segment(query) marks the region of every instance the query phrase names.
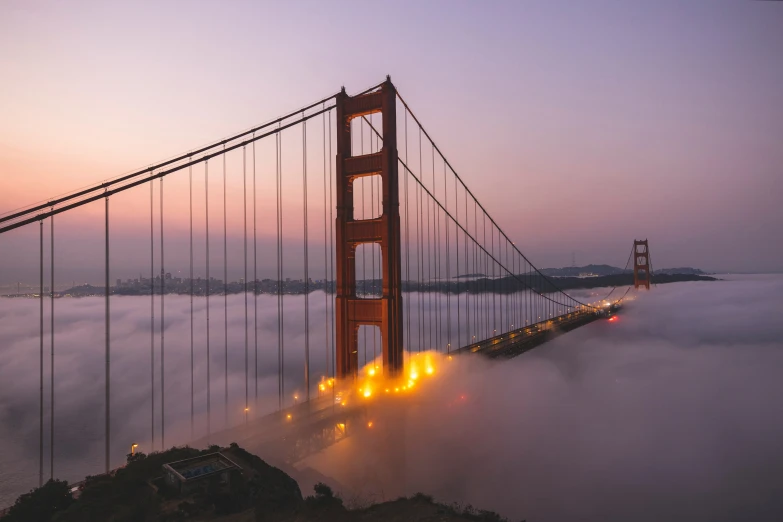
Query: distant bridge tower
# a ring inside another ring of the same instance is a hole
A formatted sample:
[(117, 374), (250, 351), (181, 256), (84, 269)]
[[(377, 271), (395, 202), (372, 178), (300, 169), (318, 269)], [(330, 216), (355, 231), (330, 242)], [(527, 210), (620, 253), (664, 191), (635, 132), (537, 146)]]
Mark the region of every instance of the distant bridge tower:
[(634, 240), (634, 287), (638, 289), (639, 287), (643, 286), (648, 290), (650, 287), (650, 274), (649, 251), (648, 240)]
[[(403, 328), (401, 274), (401, 254), (396, 117), (396, 90), (388, 77), (379, 90), (352, 97), (347, 96), (344, 89), (336, 96), (337, 138), (336, 179), (337, 213), (336, 224), (337, 261), (336, 270), (336, 378), (346, 378), (358, 373), (358, 331), (361, 324), (380, 327), (384, 371), (389, 375), (395, 375), (403, 369)], [(375, 299), (359, 299), (356, 294), (356, 271), (355, 258), (357, 246), (366, 243), (380, 244), (382, 273), (382, 297)], [(351, 119), (380, 112), (382, 116), (383, 145), (380, 152), (356, 156), (351, 153)], [(358, 177), (380, 175), (382, 190), (382, 214), (376, 219), (354, 220), (353, 183)]]

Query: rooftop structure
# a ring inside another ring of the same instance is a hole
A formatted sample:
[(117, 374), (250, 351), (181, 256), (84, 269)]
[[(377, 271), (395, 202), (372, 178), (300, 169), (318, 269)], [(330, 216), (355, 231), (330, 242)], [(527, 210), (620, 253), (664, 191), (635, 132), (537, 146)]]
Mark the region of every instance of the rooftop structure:
[(216, 452), (166, 464), (163, 465), (166, 483), (175, 488), (182, 493), (189, 493), (207, 483), (206, 479), (214, 477), (222, 484), (228, 484), (230, 480), (230, 470), (235, 469), (240, 469), (238, 465), (220, 453)]

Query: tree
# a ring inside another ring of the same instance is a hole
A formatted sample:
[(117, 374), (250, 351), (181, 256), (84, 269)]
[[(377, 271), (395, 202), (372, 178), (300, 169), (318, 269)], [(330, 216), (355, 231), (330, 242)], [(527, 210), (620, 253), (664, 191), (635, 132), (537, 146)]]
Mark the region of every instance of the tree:
[(55, 513), (69, 507), (74, 501), (67, 482), (58, 480), (49, 480), (46, 484), (25, 494), (19, 496), (7, 515), (3, 518), (3, 522), (48, 522)]
[(142, 452), (138, 451), (140, 452), (130, 453), (126, 454), (126, 462), (129, 464), (133, 462), (141, 461), (142, 460), (146, 458), (146, 454)]

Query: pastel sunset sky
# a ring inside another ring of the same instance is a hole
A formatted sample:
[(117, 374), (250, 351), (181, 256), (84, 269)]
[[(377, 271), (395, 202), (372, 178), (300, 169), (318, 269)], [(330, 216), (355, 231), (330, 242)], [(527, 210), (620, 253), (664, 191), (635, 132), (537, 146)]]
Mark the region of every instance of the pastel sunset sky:
[[(7, 0), (0, 6), (0, 214), (137, 169), (278, 116), (333, 93), (343, 86), (352, 94), (379, 82), (388, 74), (471, 189), (518, 246), (539, 267), (594, 263), (624, 264), (633, 238), (649, 238), (656, 267), (693, 266), (716, 271), (783, 271), (783, 5), (778, 2), (408, 2), (139, 2), (93, 1), (56, 2)], [(134, 246), (149, 234), (149, 191), (117, 197), (111, 224), (128, 245), (114, 250), (120, 277), (135, 276)], [(57, 248), (73, 260), (102, 246), (102, 202), (58, 222)], [(23, 253), (36, 254), (37, 226), (0, 239), (0, 250), (9, 270), (0, 280), (31, 277)], [(167, 186), (167, 238), (176, 252), (186, 233), (185, 173)], [(259, 236), (273, 241), (273, 163), (263, 163), (258, 172), (270, 188), (260, 194)], [(242, 209), (230, 208), (231, 252), (239, 248)], [(235, 157), (228, 190), (241, 196), (241, 156)], [(302, 197), (292, 186), (283, 194), (294, 210)], [(323, 216), (319, 192), (313, 198), (311, 214)]]

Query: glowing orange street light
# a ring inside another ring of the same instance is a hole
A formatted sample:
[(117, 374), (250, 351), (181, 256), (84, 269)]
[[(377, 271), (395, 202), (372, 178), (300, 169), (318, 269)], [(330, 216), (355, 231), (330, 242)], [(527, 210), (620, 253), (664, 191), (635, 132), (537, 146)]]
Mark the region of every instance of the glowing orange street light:
[(138, 446), (139, 445), (135, 443), (131, 445), (131, 455), (133, 456), (135, 454), (135, 450)]

